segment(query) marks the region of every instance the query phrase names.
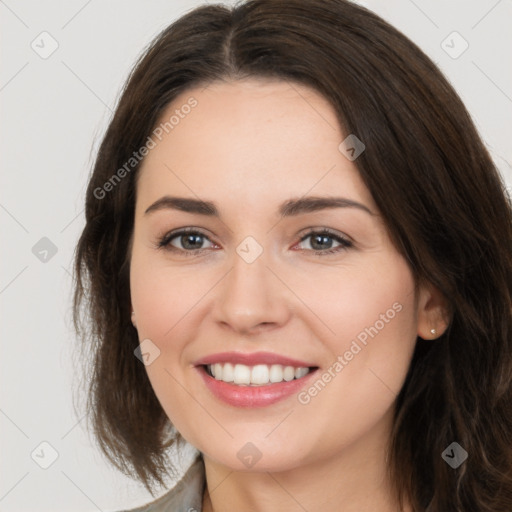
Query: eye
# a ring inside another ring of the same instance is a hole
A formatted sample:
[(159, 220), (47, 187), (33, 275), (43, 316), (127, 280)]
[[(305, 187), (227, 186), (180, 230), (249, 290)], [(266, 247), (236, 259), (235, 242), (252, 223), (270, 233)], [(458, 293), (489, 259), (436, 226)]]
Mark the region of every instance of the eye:
[[(311, 230), (302, 237), (300, 243), (304, 242), (306, 240), (310, 239), (309, 244), (315, 255), (321, 256), (327, 254), (337, 253), (347, 249), (348, 248), (353, 247), (353, 243), (343, 236), (333, 232), (326, 228), (319, 230)], [(332, 247), (333, 243), (333, 239), (339, 246)]]
[[(157, 247), (172, 251), (180, 252), (187, 255), (193, 255), (205, 249), (202, 246), (205, 240), (209, 240), (205, 234), (193, 228), (185, 228), (178, 231), (172, 232), (167, 234), (158, 240)], [(175, 245), (176, 242), (178, 246)]]

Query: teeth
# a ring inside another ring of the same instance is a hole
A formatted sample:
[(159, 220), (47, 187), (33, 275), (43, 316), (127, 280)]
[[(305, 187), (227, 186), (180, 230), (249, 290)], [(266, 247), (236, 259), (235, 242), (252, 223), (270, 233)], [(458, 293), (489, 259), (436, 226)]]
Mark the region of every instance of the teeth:
[(256, 365), (252, 367), (241, 364), (221, 363), (216, 363), (213, 365), (207, 365), (207, 371), (217, 380), (221, 380), (225, 382), (232, 382), (238, 385), (249, 385), (258, 386), (285, 381), (302, 378), (310, 372), (309, 368), (303, 367), (284, 366), (275, 364), (270, 366), (262, 364)]
[(251, 374), (251, 384), (263, 385), (269, 383), (269, 369), (267, 365), (260, 364), (262, 365), (257, 365), (252, 367)]
[(310, 371), (310, 369), (306, 367), (299, 367), (301, 368), (296, 368), (295, 371), (294, 375), (295, 379), (298, 379), (303, 377), (307, 375)]

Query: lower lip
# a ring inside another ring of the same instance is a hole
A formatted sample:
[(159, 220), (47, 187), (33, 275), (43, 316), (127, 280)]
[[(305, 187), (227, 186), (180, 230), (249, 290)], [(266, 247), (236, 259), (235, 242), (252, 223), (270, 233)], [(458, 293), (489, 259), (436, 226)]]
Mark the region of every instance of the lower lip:
[(264, 407), (275, 403), (299, 392), (310, 379), (317, 371), (317, 369), (311, 371), (304, 377), (290, 381), (284, 381), (277, 383), (259, 386), (242, 386), (217, 380), (209, 375), (204, 366), (198, 366), (197, 368), (209, 390), (219, 399), (230, 405), (238, 407)]

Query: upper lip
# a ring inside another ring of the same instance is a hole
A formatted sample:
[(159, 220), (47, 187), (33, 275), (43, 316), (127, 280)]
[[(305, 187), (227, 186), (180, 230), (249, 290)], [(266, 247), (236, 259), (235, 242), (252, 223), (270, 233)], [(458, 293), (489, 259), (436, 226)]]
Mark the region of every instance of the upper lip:
[(224, 352), (210, 355), (197, 360), (194, 364), (195, 366), (208, 365), (219, 363), (243, 364), (248, 366), (252, 366), (260, 364), (266, 364), (268, 365), (277, 364), (285, 366), (302, 367), (315, 367), (313, 364), (273, 353), (267, 352), (242, 353), (240, 352)]

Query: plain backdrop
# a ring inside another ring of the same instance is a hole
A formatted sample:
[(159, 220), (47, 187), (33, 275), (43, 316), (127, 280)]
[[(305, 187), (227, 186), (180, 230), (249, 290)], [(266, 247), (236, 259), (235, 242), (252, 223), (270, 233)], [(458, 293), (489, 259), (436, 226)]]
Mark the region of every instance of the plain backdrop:
[[(0, 281), (1, 332), (0, 439), (0, 511), (107, 512), (140, 505), (153, 499), (142, 486), (110, 468), (83, 427), (85, 422), (73, 412), (72, 393), (77, 377), (71, 361), (77, 344), (71, 325), (71, 273), (74, 247), (84, 223), (84, 193), (93, 158), (131, 66), (152, 38), (180, 15), (205, 2), (192, 0), (110, 0), (26, 1), (4, 0), (0, 2), (1, 30), (1, 69), (0, 73), (1, 131), (0, 225), (2, 229)], [(370, 0), (360, 3), (374, 10), (416, 42), (439, 66), (462, 97), (508, 185), (512, 184), (512, 29), (512, 2), (508, 0)], [(181, 468), (185, 470), (196, 450), (191, 447), (183, 456)]]

